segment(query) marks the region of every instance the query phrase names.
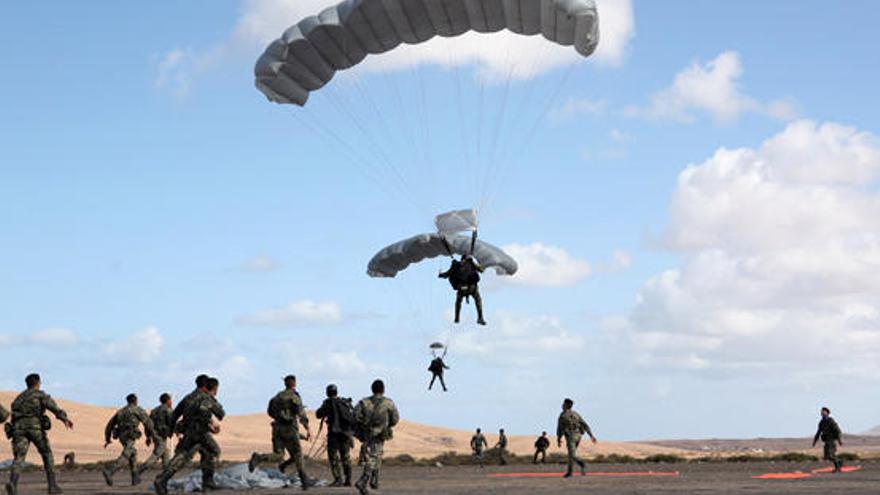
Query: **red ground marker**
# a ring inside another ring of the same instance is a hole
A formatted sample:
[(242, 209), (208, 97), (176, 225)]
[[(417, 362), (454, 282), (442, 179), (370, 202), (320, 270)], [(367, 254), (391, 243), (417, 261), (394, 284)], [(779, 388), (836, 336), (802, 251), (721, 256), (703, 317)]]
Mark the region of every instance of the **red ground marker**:
[[(676, 471), (664, 472), (644, 471), (646, 472), (588, 472), (587, 477), (677, 477), (680, 473)], [(565, 476), (563, 472), (520, 472), (518, 473), (499, 473), (489, 474), (488, 477), (493, 478), (540, 478), (561, 477)], [(575, 476), (580, 476), (580, 474), (575, 474)]]
[[(810, 472), (813, 474), (829, 474), (833, 472), (833, 467), (826, 467), (828, 468), (815, 469)], [(847, 473), (861, 470), (863, 466), (857, 465), (859, 466), (845, 466), (841, 469), (843, 473)]]
[(799, 479), (809, 478), (813, 476), (811, 473), (806, 473), (798, 471), (796, 472), (768, 473), (760, 475), (752, 476), (753, 479), (780, 479), (784, 480)]

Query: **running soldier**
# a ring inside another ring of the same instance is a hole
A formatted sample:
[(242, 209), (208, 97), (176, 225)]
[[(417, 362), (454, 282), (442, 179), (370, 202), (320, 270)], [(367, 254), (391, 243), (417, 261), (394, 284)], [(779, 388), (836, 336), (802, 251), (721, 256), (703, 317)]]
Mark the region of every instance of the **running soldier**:
[(173, 435), (174, 430), (174, 426), (171, 421), (173, 410), (172, 397), (167, 393), (163, 393), (159, 398), (160, 404), (151, 410), (150, 414), (150, 418), (153, 424), (153, 435), (152, 439), (153, 447), (153, 451), (151, 455), (139, 468), (139, 473), (142, 474), (160, 461), (163, 469), (167, 466), (170, 458), (168, 444)]
[(488, 448), (488, 443), (486, 438), (481, 432), (481, 428), (477, 428), (475, 433), (471, 439), (470, 444), (473, 454), (473, 455), (478, 461), (481, 468), (484, 468), (484, 458), (483, 454), (484, 448)]
[(352, 472), (350, 454), (353, 444), (352, 438), (353, 434), (354, 412), (351, 399), (338, 397), (337, 385), (331, 384), (326, 387), (327, 397), (316, 412), (317, 417), (327, 424), (327, 451), (328, 459), (334, 479), (330, 487), (351, 486), (351, 480)]
[(105, 438), (105, 450), (111, 443), (112, 439), (117, 439), (123, 447), (123, 451), (112, 466), (102, 469), (103, 478), (108, 486), (113, 486), (113, 474), (128, 465), (131, 477), (131, 486), (137, 486), (141, 483), (140, 472), (137, 465), (137, 451), (136, 442), (141, 436), (140, 426), (143, 425), (147, 439), (147, 445), (149, 446), (154, 435), (152, 422), (145, 411), (138, 404), (138, 400), (136, 394), (129, 394), (126, 398), (127, 405), (116, 412), (106, 425), (104, 434)]
[(379, 489), (379, 472), (384, 451), (384, 443), (393, 437), (393, 428), (399, 421), (399, 413), (393, 401), (384, 396), (385, 390), (384, 383), (380, 380), (375, 380), (371, 385), (372, 395), (361, 400), (355, 408), (355, 419), (357, 438), (363, 442), (365, 459), (363, 474), (355, 485), (361, 495), (366, 495), (368, 491), (367, 482), (372, 489)]

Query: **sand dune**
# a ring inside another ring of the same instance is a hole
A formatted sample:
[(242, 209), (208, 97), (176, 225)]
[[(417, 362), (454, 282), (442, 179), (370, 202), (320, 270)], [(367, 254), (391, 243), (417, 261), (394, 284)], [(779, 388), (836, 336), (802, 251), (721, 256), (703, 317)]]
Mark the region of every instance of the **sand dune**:
[[(116, 409), (83, 404), (64, 400), (56, 397), (57, 403), (66, 410), (76, 425), (70, 432), (54, 420), (50, 438), (58, 463), (66, 452), (76, 452), (77, 462), (91, 462), (115, 458), (121, 449), (117, 442), (103, 450), (103, 431), (106, 423)], [(386, 445), (386, 455), (408, 454), (417, 458), (428, 458), (447, 452), (468, 453), (471, 432), (420, 424), (403, 420), (395, 430), (395, 438)], [(269, 418), (264, 414), (251, 414), (227, 417), (222, 424), (222, 431), (217, 437), (223, 451), (223, 458), (227, 460), (245, 460), (253, 450), (266, 451), (271, 450)], [(582, 446), (582, 452), (591, 455), (615, 453), (642, 456), (660, 453), (682, 453), (681, 449), (630, 442), (601, 442), (597, 445)], [(510, 449), (516, 454), (532, 454), (534, 436), (514, 436), (510, 437)], [(0, 400), (7, 408), (15, 396), (16, 392), (0, 392)], [(0, 460), (12, 457), (8, 442), (1, 442), (0, 447)], [(31, 462), (39, 462), (39, 455), (32, 449), (28, 458)], [(142, 439), (139, 446), (142, 457), (149, 452)], [(319, 449), (310, 442), (303, 446), (306, 452)], [(312, 414), (313, 433), (317, 433), (318, 423)], [(490, 433), (487, 437), (491, 446), (498, 438)], [(551, 452), (562, 452), (553, 445)], [(323, 438), (315, 440), (322, 442)]]

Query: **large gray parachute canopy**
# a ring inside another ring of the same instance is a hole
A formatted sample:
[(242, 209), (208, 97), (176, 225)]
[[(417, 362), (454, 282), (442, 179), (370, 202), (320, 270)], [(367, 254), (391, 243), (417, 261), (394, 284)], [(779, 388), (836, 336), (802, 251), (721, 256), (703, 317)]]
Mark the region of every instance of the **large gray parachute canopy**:
[(367, 55), (388, 52), (402, 43), (419, 44), (436, 36), (453, 37), (472, 30), (483, 33), (496, 32), (505, 29), (521, 35), (541, 35), (548, 40), (564, 46), (572, 46), (585, 58), (593, 53), (599, 41), (598, 14), (593, 0), (346, 0), (317, 14), (304, 18), (284, 32), (281, 38), (271, 43), (255, 65), (256, 87), (273, 102), (305, 105), (310, 93), (326, 85), (337, 71), (351, 68), (364, 60)]
[(464, 256), (472, 254), (483, 268), (494, 268), (498, 275), (512, 275), (516, 273), (518, 266), (515, 260), (499, 248), (478, 239), (474, 244), (473, 254), (471, 251), (472, 237), (459, 235), (446, 237), (446, 244), (438, 233), (418, 235), (391, 245), (378, 252), (369, 263), (367, 272), (370, 277), (393, 277), (413, 263), (417, 263), (425, 259), (456, 254)]

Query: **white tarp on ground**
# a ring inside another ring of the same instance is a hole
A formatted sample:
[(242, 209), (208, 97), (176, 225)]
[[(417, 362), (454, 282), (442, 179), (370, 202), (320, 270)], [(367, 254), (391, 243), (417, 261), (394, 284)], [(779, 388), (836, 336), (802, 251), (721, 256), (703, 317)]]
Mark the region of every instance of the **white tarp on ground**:
[[(238, 490), (263, 489), (276, 489), (288, 487), (302, 487), (299, 478), (295, 475), (287, 476), (275, 468), (265, 469), (256, 469), (253, 473), (249, 472), (247, 463), (242, 463), (230, 467), (214, 474), (215, 482), (220, 488)], [(168, 484), (169, 491), (197, 492), (201, 490), (201, 482), (202, 478), (201, 471), (197, 470), (182, 478), (171, 480)], [(316, 486), (325, 486), (329, 483), (325, 480), (316, 480)]]

